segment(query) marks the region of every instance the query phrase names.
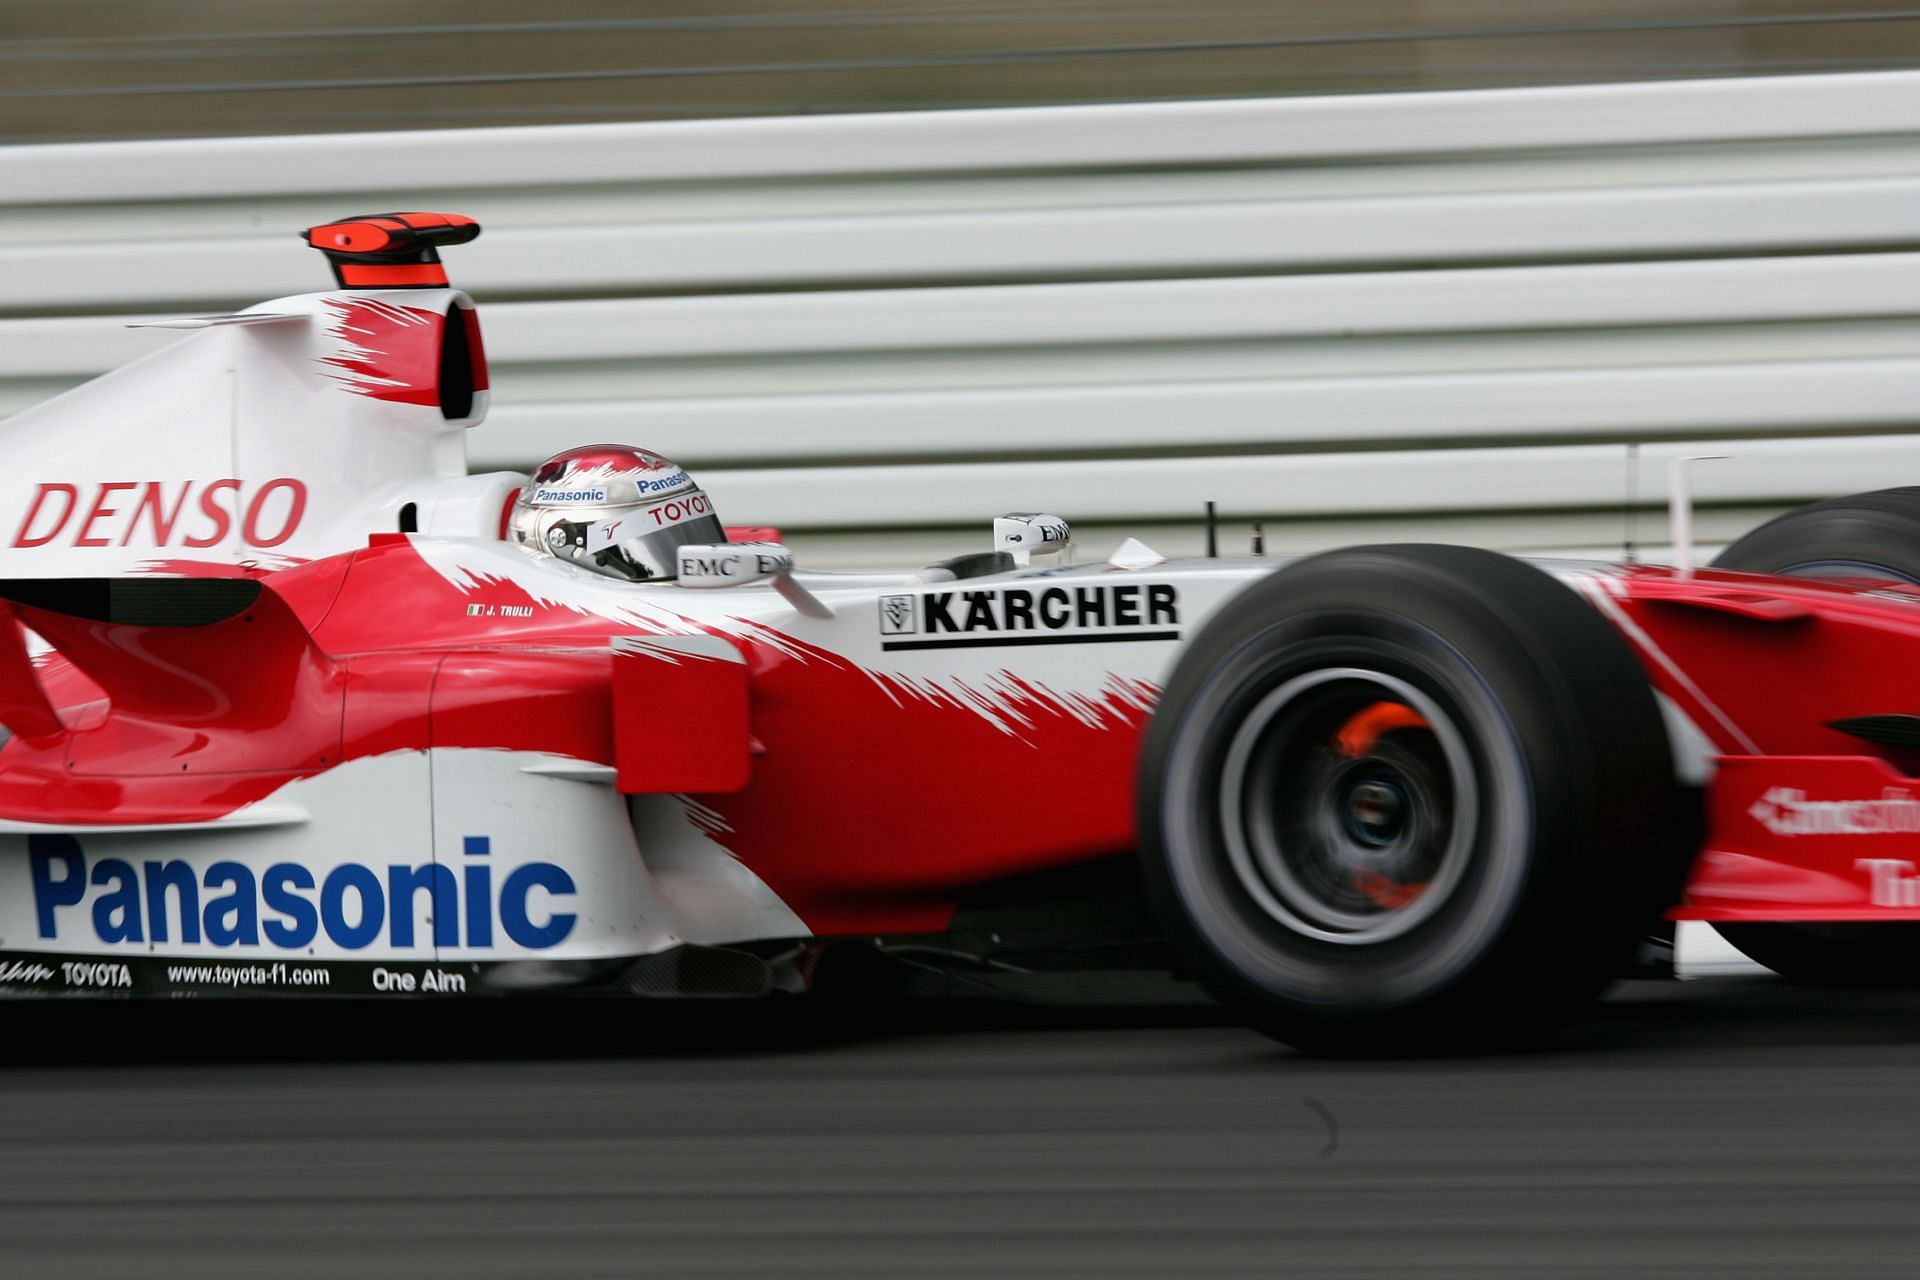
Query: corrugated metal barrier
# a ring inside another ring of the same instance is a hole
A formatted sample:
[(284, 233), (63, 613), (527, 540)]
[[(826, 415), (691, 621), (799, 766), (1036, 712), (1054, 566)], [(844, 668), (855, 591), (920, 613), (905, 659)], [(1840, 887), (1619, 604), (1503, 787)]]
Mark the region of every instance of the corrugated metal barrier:
[(476, 467), (517, 466), (590, 438), (645, 442), (696, 469), (731, 522), (780, 525), (818, 563), (966, 549), (997, 511), (1040, 508), (1072, 518), (1095, 550), (1139, 526), (1170, 550), (1194, 547), (1202, 502), (1215, 499), (1232, 521), (1265, 520), (1274, 546), (1316, 546), (1360, 536), (1435, 537), (1518, 547), (1603, 548), (1634, 534), (1659, 543), (1666, 460), (1688, 451), (1732, 454), (1698, 474), (1705, 536), (1719, 537), (1795, 500), (1920, 479), (1920, 82), (1917, 72), (1453, 93), (0, 148), (0, 413), (11, 412), (167, 339), (122, 327), (128, 317), (216, 310), (324, 284), (324, 266), (293, 233), (344, 213), (443, 206), (478, 216), (484, 238), (448, 255), (453, 278), (481, 301), (495, 370), (496, 413), (470, 440)]

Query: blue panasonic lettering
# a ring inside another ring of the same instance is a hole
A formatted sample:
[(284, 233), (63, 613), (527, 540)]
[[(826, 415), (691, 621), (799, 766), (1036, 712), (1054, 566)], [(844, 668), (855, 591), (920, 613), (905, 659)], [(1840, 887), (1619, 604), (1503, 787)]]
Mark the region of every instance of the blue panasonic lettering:
[(96, 934), (104, 943), (143, 942), (139, 877), (130, 863), (120, 859), (108, 858), (95, 863), (90, 882), (96, 886), (105, 886), (110, 879), (116, 881), (116, 889), (94, 900), (92, 915)]
[(317, 935), (319, 924), (318, 912), (312, 903), (292, 890), (312, 891), (315, 886), (314, 878), (304, 866), (293, 863), (278, 863), (269, 867), (262, 878), (262, 894), (266, 907), (285, 916), (286, 920), (270, 919), (263, 925), (267, 939), (279, 947), (293, 949), (309, 946)]
[(236, 861), (220, 861), (207, 868), (203, 882), (209, 891), (220, 885), (231, 886), (232, 892), (209, 900), (204, 906), (203, 923), (206, 940), (214, 946), (259, 945), (259, 899), (255, 878), (250, 868)]
[[(344, 864), (333, 868), (322, 885), (320, 907), (323, 926), (330, 939), (343, 948), (357, 950), (366, 947), (380, 934), (385, 910), (384, 897), (379, 879), (369, 868), (355, 864)], [(344, 911), (344, 897), (349, 888), (357, 893), (359, 901), (359, 920), (354, 926), (347, 926)]]
[(388, 870), (388, 893), (390, 909), (389, 939), (396, 948), (414, 946), (415, 922), (414, 895), (422, 887), (429, 889), (434, 943), (436, 947), (455, 947), (459, 946), (458, 909), (459, 890), (452, 869), (439, 864), (428, 864), (415, 867), (393, 865)]
[(148, 928), (151, 940), (157, 943), (169, 941), (167, 901), (167, 892), (170, 887), (178, 892), (182, 943), (200, 942), (200, 920), (198, 898), (199, 881), (191, 865), (176, 858), (165, 863), (146, 861), (143, 866)]
[[(27, 838), (31, 879), (40, 938), (56, 937), (55, 912), (58, 907), (78, 905), (84, 898), (87, 886), (84, 856), (76, 839), (69, 835), (33, 834)], [(65, 869), (58, 879), (52, 875), (56, 864)]]
[(468, 860), (457, 869), (450, 863), (336, 864), (318, 881), (314, 869), (299, 862), (278, 862), (261, 869), (239, 859), (214, 861), (202, 868), (181, 858), (137, 864), (118, 858), (89, 859), (80, 841), (68, 834), (43, 834), (28, 837), (29, 878), (39, 936), (58, 939), (64, 914), (89, 920), (98, 939), (105, 944), (176, 943), (227, 948), (265, 945), (288, 950), (309, 948), (321, 939), (347, 951), (382, 944), (405, 950), (420, 944), (420, 892), (426, 892), (433, 947), (440, 950), (495, 947), (497, 930), (516, 947), (539, 951), (559, 945), (575, 931), (578, 914), (557, 909), (578, 892), (573, 876), (557, 863), (535, 860), (509, 868), (495, 897), (489, 837), (465, 836), (462, 849)]
[[(477, 948), (490, 947), (493, 943), (493, 918), (491, 908), (491, 867), (485, 863), (467, 864), (464, 870), (467, 905), (467, 946)], [(467, 857), (490, 857), (490, 838), (485, 836), (465, 836), (464, 852)]]
[(551, 863), (537, 862), (519, 866), (507, 876), (501, 887), (499, 910), (503, 930), (514, 943), (534, 950), (555, 946), (569, 936), (578, 917), (571, 913), (553, 913), (544, 925), (534, 925), (528, 915), (528, 895), (536, 886), (553, 895), (572, 895), (577, 891), (573, 879), (563, 868)]

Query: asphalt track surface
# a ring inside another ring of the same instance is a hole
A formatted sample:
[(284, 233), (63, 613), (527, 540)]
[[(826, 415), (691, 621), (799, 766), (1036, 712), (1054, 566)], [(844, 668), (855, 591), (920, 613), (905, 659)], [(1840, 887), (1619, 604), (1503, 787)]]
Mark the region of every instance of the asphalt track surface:
[(1628, 984), (1608, 1005), (1537, 1054), (1439, 1062), (1333, 1062), (1302, 1059), (1200, 1010), (1039, 1012), (949, 1004), (874, 1014), (807, 1032), (787, 1016), (636, 1005), (312, 1007), (281, 1013), (237, 1006), (10, 1006), (0, 1130), (0, 1276), (341, 1277), (889, 1276), (1909, 1276), (1920, 1273), (1920, 994), (1831, 994), (1758, 979), (1688, 984)]

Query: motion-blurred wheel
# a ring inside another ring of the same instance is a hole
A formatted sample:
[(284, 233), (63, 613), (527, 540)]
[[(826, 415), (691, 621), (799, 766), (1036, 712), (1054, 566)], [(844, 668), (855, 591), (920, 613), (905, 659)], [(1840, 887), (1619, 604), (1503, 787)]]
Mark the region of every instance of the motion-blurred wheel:
[(1287, 566), (1230, 601), (1193, 642), (1168, 685), (1143, 743), (1139, 819), (1148, 892), (1181, 958), (1216, 995), (1280, 1040), (1321, 1053), (1473, 1050), (1529, 1037), (1590, 999), (1619, 968), (1639, 933), (1676, 890), (1686, 852), (1676, 848), (1678, 795), (1658, 706), (1630, 649), (1608, 623), (1569, 588), (1537, 569), (1492, 552), (1444, 546), (1384, 546), (1336, 551)]

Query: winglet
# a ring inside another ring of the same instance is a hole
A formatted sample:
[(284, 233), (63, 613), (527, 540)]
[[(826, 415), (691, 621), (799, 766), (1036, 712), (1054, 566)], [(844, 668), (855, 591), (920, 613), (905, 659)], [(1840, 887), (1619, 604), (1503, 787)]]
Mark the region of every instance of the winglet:
[(312, 317), (304, 314), (292, 313), (243, 312), (216, 316), (179, 317), (129, 322), (126, 327), (135, 329), (148, 328), (179, 330), (195, 330), (219, 327), (252, 326), (310, 321)]
[(23, 738), (47, 737), (61, 732), (65, 727), (52, 705), (34, 669), (32, 658), (27, 648), (25, 631), (10, 605), (0, 600), (0, 724)]
[(437, 246), (467, 243), (479, 236), (482, 227), (473, 219), (459, 214), (423, 212), (400, 212), (360, 215), (307, 229), (302, 235), (306, 242), (326, 255), (341, 288), (447, 288), (449, 279), (437, 253)]

